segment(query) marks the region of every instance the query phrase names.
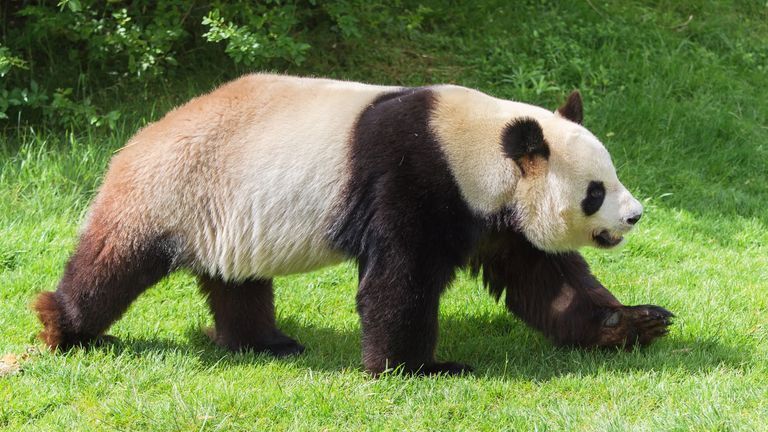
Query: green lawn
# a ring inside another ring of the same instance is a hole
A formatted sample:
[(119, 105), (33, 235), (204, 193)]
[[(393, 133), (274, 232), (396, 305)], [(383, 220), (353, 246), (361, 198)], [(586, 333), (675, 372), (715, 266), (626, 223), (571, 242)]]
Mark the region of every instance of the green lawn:
[(110, 331), (122, 340), (114, 346), (54, 354), (44, 351), (34, 335), (41, 329), (29, 306), (36, 292), (53, 289), (76, 240), (78, 226), (111, 154), (147, 120), (157, 118), (169, 107), (216, 84), (215, 78), (195, 77), (194, 83), (159, 89), (112, 104), (124, 111), (122, 126), (112, 132), (83, 127), (69, 132), (39, 128), (7, 129), (0, 137), (0, 353), (18, 355), (22, 371), (0, 378), (0, 428), (11, 430), (585, 430), (768, 430), (768, 6), (762, 1), (657, 1), (621, 2), (548, 2), (535, 6), (476, 6), (460, 10), (435, 4), (433, 26), (408, 40), (372, 41), (367, 52), (352, 52), (344, 63), (327, 60), (319, 53), (294, 72), (409, 85), (454, 81), (499, 96), (554, 107), (572, 88), (580, 88), (585, 96), (585, 125), (605, 141), (625, 185), (646, 205), (643, 220), (619, 253), (584, 250), (598, 278), (626, 304), (655, 303), (678, 315), (669, 337), (634, 353), (558, 349), (495, 304), (478, 281), (462, 273), (442, 301), (438, 358), (467, 362), (476, 367), (474, 376), (415, 378), (391, 376), (373, 380), (361, 370), (359, 322), (355, 310), (356, 269), (353, 263), (276, 280), (278, 319), (282, 329), (308, 347), (303, 356), (279, 360), (260, 355), (227, 353), (211, 345), (199, 330), (213, 322), (191, 276), (177, 273), (146, 293)]

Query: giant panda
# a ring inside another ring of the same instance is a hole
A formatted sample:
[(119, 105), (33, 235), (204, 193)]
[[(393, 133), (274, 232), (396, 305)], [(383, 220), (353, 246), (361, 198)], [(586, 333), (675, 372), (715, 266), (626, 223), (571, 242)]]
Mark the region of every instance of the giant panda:
[(644, 345), (666, 334), (673, 314), (656, 305), (624, 306), (596, 280), (577, 250), (585, 245), (612, 249), (642, 216), (642, 206), (618, 180), (610, 155), (596, 137), (582, 126), (583, 106), (577, 91), (555, 112), (523, 103), (498, 99), (472, 89), (453, 85), (406, 88), (268, 74), (251, 74), (190, 101), (142, 129), (115, 155), (85, 220), (78, 243), (55, 292), (41, 292), (34, 306), (44, 327), (40, 337), (54, 350), (97, 341), (143, 291), (171, 272), (185, 267), (196, 275), (214, 317), (213, 342), (229, 350), (248, 349), (280, 356), (300, 353), (305, 348), (276, 328), (272, 281), (275, 276), (306, 272), (354, 258), (359, 266), (359, 286), (356, 300), (362, 328), (363, 367), (374, 376), (392, 368), (415, 374), (458, 374), (472, 370), (467, 364), (435, 360), (439, 299), (458, 269), (465, 268), (481, 276), (497, 300), (504, 292), (508, 309), (558, 344), (584, 347)]

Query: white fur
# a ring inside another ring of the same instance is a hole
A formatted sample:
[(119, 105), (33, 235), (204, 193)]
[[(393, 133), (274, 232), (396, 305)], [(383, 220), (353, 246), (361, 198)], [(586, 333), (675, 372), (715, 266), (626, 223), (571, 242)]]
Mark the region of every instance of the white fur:
[[(547, 196), (534, 199), (524, 198), (520, 200), (522, 207), (527, 209), (526, 215), (529, 219), (522, 225), (530, 227), (526, 233), (529, 239), (545, 250), (554, 251), (567, 251), (595, 244), (592, 236), (603, 230), (607, 230), (615, 237), (619, 237), (631, 230), (633, 226), (625, 221), (631, 216), (642, 213), (642, 206), (620, 182), (609, 154), (596, 137), (583, 127), (554, 116), (542, 124), (545, 137), (550, 144), (551, 151), (546, 178), (533, 181), (545, 183), (538, 185), (538, 192)], [(598, 212), (590, 216), (584, 215), (580, 205), (585, 196), (590, 181), (602, 181), (606, 190), (605, 199)]]
[[(618, 238), (633, 227), (625, 222), (627, 218), (642, 212), (642, 207), (618, 180), (610, 156), (602, 144), (585, 128), (543, 108), (522, 103), (497, 99), (474, 90), (455, 86), (442, 86), (438, 88), (438, 98), (431, 126), (438, 137), (465, 200), (480, 215), (489, 215), (505, 207), (514, 207), (520, 216), (522, 229), (527, 238), (540, 248), (554, 252), (575, 250), (582, 246), (595, 245), (593, 235), (605, 229)], [(510, 122), (523, 117), (532, 118), (540, 124), (550, 148), (550, 157), (535, 174), (524, 177), (514, 162), (505, 156), (501, 144), (502, 131)], [(584, 216), (580, 205), (585, 196), (589, 181), (602, 181), (606, 188), (606, 198), (599, 211), (591, 216)]]
[(525, 116), (540, 119), (551, 117), (552, 113), (542, 108), (522, 103), (497, 99), (475, 90), (457, 86), (440, 86), (436, 88), (438, 98), (431, 121), (431, 127), (437, 136), (464, 198), (471, 208), (481, 214), (490, 214), (511, 203), (520, 174), (519, 170), (513, 161), (505, 156), (501, 144), (501, 135), (505, 126), (514, 119)]
[(269, 75), (250, 75), (228, 84), (209, 94), (193, 100), (141, 131), (115, 159), (113, 166), (125, 163), (131, 165), (122, 173), (134, 183), (126, 203), (134, 203), (131, 219), (140, 220), (144, 230), (170, 231), (185, 240), (183, 263), (230, 281), (252, 277), (267, 277), (307, 271), (338, 262), (345, 257), (328, 244), (326, 228), (347, 177), (348, 144), (354, 123), (361, 111), (382, 92), (391, 88), (337, 81)]

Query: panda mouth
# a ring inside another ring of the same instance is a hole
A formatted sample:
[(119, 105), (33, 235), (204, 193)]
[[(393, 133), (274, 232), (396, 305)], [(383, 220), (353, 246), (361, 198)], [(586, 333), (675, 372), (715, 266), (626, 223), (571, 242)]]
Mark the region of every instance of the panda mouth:
[(608, 230), (603, 230), (598, 233), (593, 234), (593, 239), (598, 246), (605, 248), (611, 248), (616, 246), (622, 242), (624, 236), (615, 236), (611, 234)]

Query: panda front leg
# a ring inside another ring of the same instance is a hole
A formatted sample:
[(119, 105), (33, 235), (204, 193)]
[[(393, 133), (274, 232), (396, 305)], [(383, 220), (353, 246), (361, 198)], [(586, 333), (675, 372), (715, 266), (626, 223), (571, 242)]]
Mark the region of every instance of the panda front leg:
[(205, 296), (214, 317), (215, 327), (207, 331), (209, 337), (218, 345), (231, 351), (250, 350), (257, 352), (265, 352), (279, 357), (288, 355), (299, 354), (304, 351), (304, 347), (277, 329), (275, 322), (275, 312), (272, 279), (253, 279), (240, 282), (233, 282), (205, 276), (199, 276), (200, 287)]
[[(667, 334), (674, 314), (661, 307), (652, 305), (629, 306), (621, 304), (592, 274), (586, 261), (576, 252), (567, 254), (544, 254), (537, 265), (542, 271), (550, 271), (550, 277), (543, 278), (538, 286), (526, 285), (507, 296), (507, 306), (529, 322), (536, 324), (558, 344), (586, 347), (619, 347), (628, 349), (638, 345), (648, 345), (654, 340)], [(540, 293), (544, 293), (539, 303), (536, 299)], [(529, 305), (527, 309), (512, 305)]]
[(584, 347), (620, 347), (629, 348), (637, 344), (646, 345), (668, 333), (668, 328), (672, 322), (673, 314), (662, 307), (651, 305), (627, 306), (620, 303), (591, 273), (588, 265), (581, 255), (575, 252), (570, 253), (550, 254), (537, 249), (520, 234), (510, 231), (494, 233), (482, 247), (471, 265), (476, 273), (482, 267), (484, 281), (492, 293), (498, 297), (505, 289), (507, 308), (531, 326), (541, 331), (557, 344)]
[(396, 254), (388, 254), (391, 258), (369, 260), (361, 259), (359, 265), (360, 278), (357, 299), (357, 308), (361, 319), (363, 362), (365, 369), (375, 376), (387, 371), (401, 371), (405, 373), (423, 375), (441, 374), (456, 375), (472, 371), (469, 365), (452, 362), (436, 362), (434, 356), (438, 334), (438, 320), (439, 298), (454, 271), (449, 268), (438, 268), (423, 262), (419, 267), (402, 262)]

